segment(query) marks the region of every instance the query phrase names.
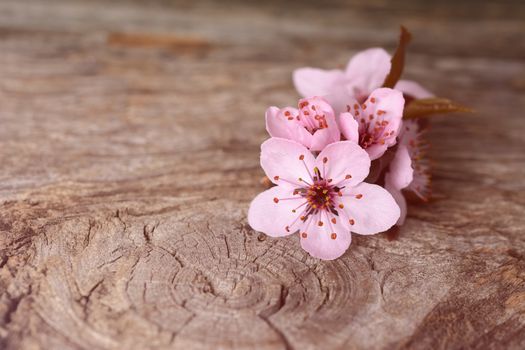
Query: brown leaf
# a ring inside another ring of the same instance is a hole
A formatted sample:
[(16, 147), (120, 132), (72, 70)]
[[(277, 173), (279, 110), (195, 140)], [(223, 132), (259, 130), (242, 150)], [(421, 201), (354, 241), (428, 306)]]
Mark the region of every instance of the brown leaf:
[(382, 87), (392, 88), (396, 85), (402, 74), (404, 68), (405, 58), (405, 54), (406, 48), (411, 39), (411, 35), (405, 27), (401, 26), (401, 30), (399, 42), (398, 46), (391, 60), (391, 69), (384, 82)]
[(264, 176), (260, 181), (261, 185), (268, 189), (274, 186), (274, 185), (271, 181), (267, 176)]
[(422, 99), (415, 100), (411, 102), (405, 107), (403, 115), (403, 119), (411, 119), (430, 116), (436, 114), (440, 114), (456, 112), (473, 112), (473, 110), (448, 99), (442, 98), (428, 98)]

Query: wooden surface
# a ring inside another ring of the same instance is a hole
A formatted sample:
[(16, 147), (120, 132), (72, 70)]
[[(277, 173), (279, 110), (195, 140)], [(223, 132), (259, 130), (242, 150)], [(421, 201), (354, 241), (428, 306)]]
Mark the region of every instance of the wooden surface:
[[(0, 9), (0, 349), (431, 349), (525, 349), (525, 8), (524, 3), (466, 1), (330, 3), (321, 7), (311, 3), (248, 5), (238, 2), (133, 2), (1, 0)], [(297, 236), (274, 240), (251, 230), (246, 221), (248, 203), (262, 189), (258, 155), (260, 142), (267, 137), (262, 116), (267, 105), (292, 105), (297, 97), (290, 80), (293, 68), (308, 65), (328, 68), (343, 65), (354, 52), (374, 45), (394, 49), (400, 23), (414, 32), (405, 77), (418, 80), (438, 95), (454, 98), (479, 113), (435, 118), (429, 136), (432, 146), (435, 199), (427, 205), (410, 207), (408, 220), (396, 240), (385, 236), (355, 237), (350, 250), (338, 261), (324, 262), (312, 258), (300, 249)]]

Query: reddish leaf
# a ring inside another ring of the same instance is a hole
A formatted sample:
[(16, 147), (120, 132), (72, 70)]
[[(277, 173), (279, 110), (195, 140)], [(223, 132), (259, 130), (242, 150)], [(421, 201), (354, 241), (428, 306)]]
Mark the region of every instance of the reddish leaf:
[(411, 35), (405, 27), (401, 26), (401, 30), (399, 42), (398, 46), (391, 60), (391, 69), (384, 82), (382, 87), (392, 88), (396, 85), (402, 74), (404, 68), (405, 58), (405, 54), (406, 48), (411, 39)]
[(473, 112), (473, 110), (448, 99), (440, 98), (428, 98), (422, 99), (415, 100), (411, 102), (405, 107), (403, 115), (403, 119), (411, 119), (430, 116), (436, 114), (440, 114), (456, 112)]

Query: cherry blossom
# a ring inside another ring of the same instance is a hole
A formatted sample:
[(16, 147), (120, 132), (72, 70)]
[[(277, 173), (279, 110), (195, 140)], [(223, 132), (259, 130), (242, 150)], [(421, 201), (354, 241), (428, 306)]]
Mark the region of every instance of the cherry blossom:
[(266, 127), (268, 132), (272, 137), (276, 137), (288, 139), (298, 142), (312, 151), (321, 151), (326, 145), (340, 140), (340, 133), (332, 107), (322, 98), (318, 97), (309, 97), (298, 101), (298, 109), (290, 107), (280, 109), (276, 107), (269, 107), (266, 112)]
[(252, 228), (274, 237), (286, 236), (299, 231), (301, 246), (314, 257), (329, 260), (339, 257), (346, 251), (351, 242), (351, 232), (364, 235), (370, 235), (385, 231), (395, 224), (400, 214), (399, 208), (391, 194), (380, 186), (362, 182), (368, 174), (370, 166), (370, 159), (365, 151), (352, 141), (340, 141), (327, 145), (316, 158), (306, 147), (296, 142), (279, 138), (271, 138), (261, 145), (261, 165), (269, 179), (276, 185), (258, 195), (251, 203), (248, 215), (248, 220)]
[[(296, 69), (293, 75), (293, 80), (297, 91), (303, 96), (322, 96), (330, 103), (337, 113), (344, 112), (349, 99), (353, 99), (362, 104), (376, 88), (381, 87), (391, 68), (391, 57), (383, 48), (371, 48), (366, 50), (359, 52), (351, 58), (345, 70), (334, 69), (329, 70), (307, 67)], [(432, 94), (416, 82), (407, 80), (399, 80), (394, 89), (402, 91), (410, 99), (418, 99), (432, 97)]]
[(396, 90), (385, 88), (381, 88), (373, 91), (367, 99), (361, 105), (357, 102), (352, 103), (346, 107), (346, 112), (342, 113), (339, 118), (339, 123), (341, 131), (347, 140), (353, 141), (359, 144), (369, 155), (372, 160), (377, 159), (383, 155), (388, 148), (396, 144), (396, 139), (401, 123), (404, 105), (404, 99), (402, 93)]

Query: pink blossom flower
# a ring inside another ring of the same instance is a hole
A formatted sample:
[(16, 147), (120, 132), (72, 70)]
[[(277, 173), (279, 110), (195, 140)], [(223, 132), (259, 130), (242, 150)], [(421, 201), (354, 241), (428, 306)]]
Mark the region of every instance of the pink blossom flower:
[(367, 235), (385, 231), (395, 224), (399, 217), (400, 211), (395, 201), (387, 191), (380, 186), (362, 182), (369, 173), (370, 160), (366, 152), (352, 141), (342, 141), (333, 143), (324, 148), (316, 158), (303, 146), (293, 141), (273, 137), (261, 145), (261, 165), (267, 175), (276, 186), (261, 193), (251, 203), (248, 215), (248, 221), (252, 228), (275, 238), (299, 232), (302, 247), (314, 257), (331, 260), (341, 256), (351, 244), (351, 232)]
[(387, 149), (396, 144), (396, 139), (401, 123), (404, 105), (404, 99), (402, 93), (396, 90), (385, 88), (381, 88), (373, 91), (363, 104), (355, 102), (351, 105), (347, 107), (347, 112), (341, 114), (339, 118), (339, 123), (342, 134), (349, 140), (358, 143), (369, 155), (372, 160), (377, 159), (382, 156)]
[(335, 118), (334, 111), (330, 105), (322, 98), (318, 97), (312, 97), (299, 100), (298, 105), (299, 109), (288, 107), (281, 109), (274, 107), (269, 107), (266, 112), (266, 127), (269, 134), (273, 137), (283, 138), (295, 141), (303, 145), (312, 151), (321, 151), (326, 145), (340, 140), (340, 133)]
[[(382, 86), (391, 68), (391, 57), (383, 48), (371, 48), (366, 50), (359, 52), (350, 59), (345, 71), (336, 69), (332, 70), (325, 70), (307, 67), (298, 69), (294, 71), (293, 78), (296, 89), (302, 96), (324, 96), (337, 113), (344, 112), (349, 99), (354, 99), (361, 103), (365, 101), (373, 90)], [(400, 90), (409, 97), (418, 99), (430, 97), (433, 95), (416, 82), (407, 80), (401, 80), (396, 84), (395, 89)]]
[(393, 196), (400, 207), (401, 213), (397, 225), (402, 225), (406, 217), (407, 209), (406, 200), (402, 192), (403, 189), (413, 192), (423, 200), (428, 200), (430, 193), (430, 168), (428, 160), (425, 156), (426, 144), (422, 139), (423, 134), (419, 129), (418, 122), (411, 120), (403, 123), (399, 139), (398, 148), (394, 157), (390, 165), (389, 170), (385, 177), (385, 187)]

